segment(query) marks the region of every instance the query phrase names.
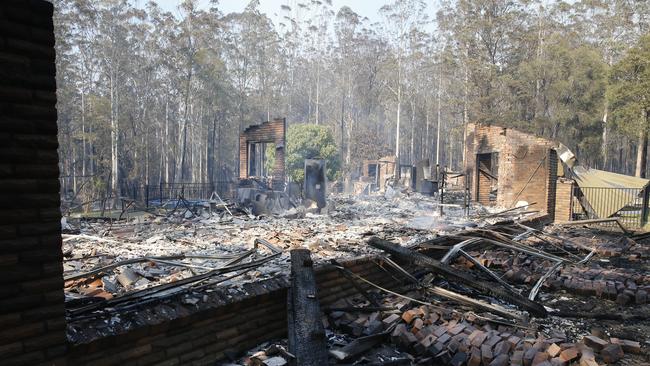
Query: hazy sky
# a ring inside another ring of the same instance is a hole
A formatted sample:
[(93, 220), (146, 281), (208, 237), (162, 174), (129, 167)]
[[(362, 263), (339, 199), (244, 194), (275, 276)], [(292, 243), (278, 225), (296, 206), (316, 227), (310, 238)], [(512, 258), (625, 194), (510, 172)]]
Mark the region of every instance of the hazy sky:
[[(390, 2), (389, 0), (332, 0), (333, 8), (335, 12), (343, 6), (347, 5), (354, 11), (361, 16), (369, 18), (371, 22), (381, 21), (378, 11), (382, 6)], [(287, 4), (295, 9), (297, 3), (308, 3), (310, 0), (260, 0), (260, 10), (268, 15), (276, 24), (279, 18), (276, 14), (281, 14), (280, 5)], [(241, 12), (249, 2), (248, 0), (220, 0), (218, 6), (223, 13), (237, 12)], [(178, 15), (177, 5), (182, 1), (178, 0), (154, 0), (163, 8)], [(433, 1), (427, 1), (430, 18), (434, 18)], [(210, 2), (209, 0), (199, 0), (200, 5), (207, 8)], [(144, 0), (139, 0), (143, 4), (147, 2)]]

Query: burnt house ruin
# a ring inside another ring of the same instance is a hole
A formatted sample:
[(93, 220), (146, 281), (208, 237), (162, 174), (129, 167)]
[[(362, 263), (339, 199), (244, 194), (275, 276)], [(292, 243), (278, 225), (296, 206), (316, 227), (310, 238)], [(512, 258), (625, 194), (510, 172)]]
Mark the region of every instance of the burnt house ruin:
[(466, 131), (464, 171), (467, 177), (473, 199), (484, 205), (511, 208), (518, 204), (528, 204), (535, 203), (537, 208), (553, 218), (555, 211), (558, 159), (554, 142), (509, 128), (491, 125), (469, 124)]
[[(286, 119), (280, 118), (257, 125), (250, 126), (240, 134), (239, 151), (239, 159), (240, 179), (256, 179), (267, 180), (271, 188), (276, 191), (280, 191), (284, 189), (285, 179), (285, 156), (286, 134)], [(270, 148), (274, 153), (274, 164), (271, 168), (267, 166), (267, 152)]]
[[(0, 364), (21, 366), (78, 365), (274, 365), (327, 363), (485, 365), (612, 364), (625, 357), (625, 365), (647, 365), (649, 288), (647, 232), (600, 232), (584, 226), (567, 231), (549, 222), (575, 219), (580, 215), (620, 219), (624, 214), (642, 221), (647, 219), (648, 181), (582, 167), (562, 145), (501, 126), (469, 125), (464, 174), (477, 202), (472, 214), (430, 215), (441, 202), (414, 191), (362, 197), (328, 195), (324, 162), (308, 160), (305, 169), (314, 174), (306, 184), (316, 202), (332, 201), (331, 214), (252, 215), (235, 202), (220, 199), (215, 207), (179, 199), (176, 205), (117, 218), (63, 216), (60, 211), (53, 8), (47, 1), (0, 1), (0, 197)], [(286, 120), (277, 119), (247, 128), (240, 136), (239, 179), (268, 181), (271, 191), (285, 190)], [(365, 162), (361, 182), (366, 190), (389, 190), (400, 167), (393, 156)], [(529, 217), (502, 211), (490, 206), (511, 207), (519, 202), (535, 203), (539, 212)], [(413, 229), (408, 223), (424, 217), (436, 222), (430, 229)], [(429, 163), (418, 163), (416, 177), (431, 179)], [(268, 164), (267, 151), (275, 152), (273, 167)], [(615, 191), (605, 200), (600, 191)]]

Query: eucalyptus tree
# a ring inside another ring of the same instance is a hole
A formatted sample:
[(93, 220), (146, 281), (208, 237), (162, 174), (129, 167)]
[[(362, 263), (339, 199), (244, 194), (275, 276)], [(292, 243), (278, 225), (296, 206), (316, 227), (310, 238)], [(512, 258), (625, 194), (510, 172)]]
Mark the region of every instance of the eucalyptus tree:
[(650, 35), (644, 35), (638, 42), (612, 70), (611, 79), (612, 85), (609, 95), (614, 119), (622, 129), (631, 134), (636, 134), (638, 139), (635, 176), (645, 178), (647, 173), (648, 133), (650, 129)]
[(398, 166), (401, 161), (400, 134), (401, 132), (401, 111), (405, 96), (404, 83), (406, 59), (408, 55), (408, 48), (409, 34), (421, 27), (427, 22), (427, 17), (425, 13), (426, 3), (421, 0), (397, 0), (389, 4), (381, 7), (380, 12), (384, 19), (386, 27), (386, 32), (385, 37), (390, 43), (394, 64), (390, 66), (391, 70), (389, 74), (392, 80), (386, 82), (386, 86), (393, 96), (396, 104), (395, 119), (395, 155), (397, 158)]

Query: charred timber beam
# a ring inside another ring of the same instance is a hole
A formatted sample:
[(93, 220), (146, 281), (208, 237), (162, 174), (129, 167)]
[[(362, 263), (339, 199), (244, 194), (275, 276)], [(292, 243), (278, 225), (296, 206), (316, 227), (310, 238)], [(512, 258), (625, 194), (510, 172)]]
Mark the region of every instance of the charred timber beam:
[(495, 287), (493, 283), (480, 280), (468, 274), (463, 273), (452, 267), (430, 257), (393, 243), (373, 236), (369, 241), (370, 245), (376, 248), (387, 252), (407, 262), (429, 269), (451, 281), (457, 281), (471, 287), (519, 306), (536, 316), (545, 317), (547, 313), (546, 309), (541, 305), (529, 300), (521, 295), (510, 293), (500, 288)]
[(399, 265), (388, 258), (385, 258), (386, 262), (398, 271), (407, 275), (407, 276), (416, 286), (421, 287), (433, 294), (437, 296), (463, 304), (471, 306), (478, 309), (488, 311), (504, 317), (524, 321), (524, 317), (517, 312), (505, 308), (497, 304), (490, 304), (484, 301), (476, 300), (458, 293), (439, 287), (423, 283), (411, 275)]
[(484, 301), (474, 299), (452, 291), (436, 286), (432, 286), (425, 289), (431, 293), (440, 297), (444, 298), (477, 308), (481, 310), (488, 311), (503, 317), (515, 319), (519, 321), (524, 321), (525, 319), (522, 315), (497, 304), (491, 304)]
[(287, 306), (288, 310), (288, 338), (289, 352), (297, 357), (290, 363), (300, 366), (316, 366), (328, 364), (328, 357), (326, 339), (319, 303), (316, 292), (316, 282), (309, 250), (305, 249), (295, 249), (290, 251), (291, 257), (291, 286), (288, 292)]

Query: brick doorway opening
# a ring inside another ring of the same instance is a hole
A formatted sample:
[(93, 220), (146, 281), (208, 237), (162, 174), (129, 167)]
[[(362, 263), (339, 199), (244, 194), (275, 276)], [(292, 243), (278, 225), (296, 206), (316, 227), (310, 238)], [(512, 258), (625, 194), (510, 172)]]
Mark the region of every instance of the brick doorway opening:
[(476, 160), (477, 164), (476, 169), (476, 175), (478, 178), (476, 181), (476, 201), (484, 205), (496, 205), (498, 183), (499, 157), (499, 153), (495, 152), (493, 153), (482, 153), (476, 154)]

